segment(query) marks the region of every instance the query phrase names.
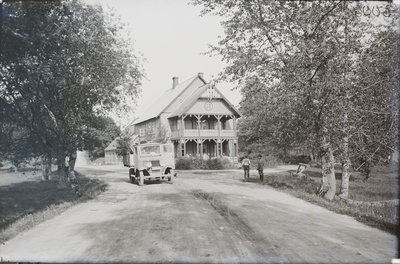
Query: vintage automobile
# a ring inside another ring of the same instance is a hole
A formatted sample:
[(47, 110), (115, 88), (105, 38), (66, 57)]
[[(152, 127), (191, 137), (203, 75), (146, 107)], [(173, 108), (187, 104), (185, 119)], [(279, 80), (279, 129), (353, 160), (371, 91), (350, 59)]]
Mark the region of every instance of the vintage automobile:
[(176, 173), (174, 173), (175, 166), (174, 151), (173, 144), (145, 143), (146, 144), (131, 145), (131, 154), (125, 156), (123, 160), (125, 166), (129, 167), (129, 176), (130, 182), (135, 183), (136, 181), (139, 186), (143, 185), (145, 180), (156, 180), (154, 181), (166, 180), (173, 182), (174, 177), (176, 177)]

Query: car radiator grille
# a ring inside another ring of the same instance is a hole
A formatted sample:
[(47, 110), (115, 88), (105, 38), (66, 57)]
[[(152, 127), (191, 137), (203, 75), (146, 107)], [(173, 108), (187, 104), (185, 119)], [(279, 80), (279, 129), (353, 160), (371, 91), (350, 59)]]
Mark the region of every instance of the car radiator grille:
[(158, 160), (153, 160), (152, 162), (151, 160), (152, 167), (159, 167), (160, 165), (160, 161)]

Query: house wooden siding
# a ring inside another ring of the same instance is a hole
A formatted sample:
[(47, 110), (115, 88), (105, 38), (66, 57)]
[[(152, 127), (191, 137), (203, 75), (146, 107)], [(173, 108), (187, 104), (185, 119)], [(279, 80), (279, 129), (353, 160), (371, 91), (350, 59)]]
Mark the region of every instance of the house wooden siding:
[(155, 137), (158, 127), (158, 126), (160, 122), (158, 118), (155, 118), (151, 119), (135, 125), (135, 134), (139, 136), (139, 140), (140, 142), (145, 141), (153, 141)]

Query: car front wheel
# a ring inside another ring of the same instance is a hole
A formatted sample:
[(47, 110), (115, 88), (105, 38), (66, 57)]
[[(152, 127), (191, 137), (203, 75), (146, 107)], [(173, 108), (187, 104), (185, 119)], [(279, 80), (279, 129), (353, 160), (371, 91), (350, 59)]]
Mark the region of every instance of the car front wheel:
[(139, 173), (139, 177), (138, 184), (140, 186), (144, 185), (144, 177), (143, 173)]

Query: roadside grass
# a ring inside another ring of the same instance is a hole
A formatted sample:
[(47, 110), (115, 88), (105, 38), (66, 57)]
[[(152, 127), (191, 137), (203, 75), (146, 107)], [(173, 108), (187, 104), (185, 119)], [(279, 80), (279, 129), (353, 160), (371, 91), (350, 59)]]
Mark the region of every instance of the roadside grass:
[(76, 173), (77, 183), (79, 187), (79, 195), (71, 188), (59, 189), (56, 181), (32, 181), (17, 183), (0, 187), (0, 242), (3, 243), (22, 232), (28, 230), (42, 222), (52, 218), (76, 204), (95, 198), (98, 194), (106, 189), (107, 185), (100, 180), (88, 178), (80, 174)]
[[(289, 193), (299, 198), (320, 206), (337, 213), (348, 215), (354, 217), (357, 221), (393, 234), (397, 234), (398, 228), (398, 207), (399, 203), (397, 199), (398, 197), (398, 172), (393, 168), (382, 166), (377, 166), (373, 171), (370, 179), (366, 180), (358, 174), (354, 174), (350, 177), (349, 188), (349, 199), (345, 200), (337, 197), (331, 201), (325, 199), (316, 195), (316, 191), (320, 184), (321, 178), (321, 174), (320, 169), (315, 168), (311, 168), (306, 171), (307, 178), (302, 178), (290, 176), (288, 172), (273, 173), (265, 176), (263, 184), (269, 185), (275, 188)], [(341, 178), (341, 172), (336, 170), (337, 193), (339, 195)]]

